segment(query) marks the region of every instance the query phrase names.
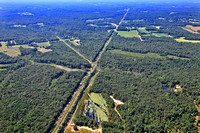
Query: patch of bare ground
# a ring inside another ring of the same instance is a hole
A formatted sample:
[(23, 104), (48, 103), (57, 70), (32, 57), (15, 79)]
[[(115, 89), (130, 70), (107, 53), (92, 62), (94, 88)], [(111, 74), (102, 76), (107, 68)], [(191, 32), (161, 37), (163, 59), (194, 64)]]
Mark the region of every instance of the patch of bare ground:
[(196, 27), (195, 25), (195, 27), (191, 25), (187, 25), (186, 27), (188, 27), (192, 29), (192, 30), (198, 32), (196, 31), (200, 30), (200, 27)]
[(56, 68), (58, 68), (65, 71), (71, 71), (69, 72), (74, 71), (84, 71), (80, 69), (73, 69), (65, 67), (60, 65), (56, 65)]
[(118, 104), (119, 105), (123, 105), (124, 103), (121, 101), (116, 99), (112, 96), (110, 96), (113, 100), (115, 104), (114, 110), (115, 110), (121, 119), (122, 120), (121, 116), (117, 109)]
[(42, 52), (43, 53), (49, 52), (53, 50), (51, 49), (39, 48), (38, 47), (38, 51)]
[[(195, 126), (197, 126), (198, 132), (199, 133), (200, 133), (200, 123), (197, 122), (200, 120), (200, 116), (197, 115), (195, 118), (195, 124), (194, 122)], [(196, 99), (195, 101), (194, 99), (194, 104), (199, 113), (200, 113), (200, 105), (197, 105)], [(199, 125), (197, 125), (197, 124), (198, 124)]]
[[(187, 25), (186, 27), (188, 28), (183, 28), (183, 29), (195, 34), (200, 34), (198, 31), (199, 29), (200, 31), (200, 27), (195, 27), (191, 25)], [(189, 28), (191, 29), (188, 29)]]
[(136, 29), (139, 39), (143, 42), (144, 41), (138, 31)]
[(85, 126), (77, 126), (77, 129), (79, 130), (74, 130), (74, 125), (67, 124), (69, 125), (66, 127), (64, 132), (67, 133), (102, 133), (102, 128), (97, 129), (93, 129)]
[(182, 92), (182, 89), (180, 85), (177, 85), (173, 88), (174, 92)]

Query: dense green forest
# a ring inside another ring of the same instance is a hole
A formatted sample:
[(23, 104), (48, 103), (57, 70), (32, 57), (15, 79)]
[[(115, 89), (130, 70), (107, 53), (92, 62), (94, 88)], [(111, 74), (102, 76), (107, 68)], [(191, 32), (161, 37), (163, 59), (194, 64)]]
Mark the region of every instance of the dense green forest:
[[(191, 24), (189, 21), (182, 21), (184, 11), (175, 15), (170, 16), (166, 10), (156, 11), (130, 11), (125, 20), (119, 28), (120, 31), (131, 31), (126, 27), (134, 27), (138, 32), (144, 41), (142, 41), (138, 38), (126, 38), (121, 36), (116, 33), (101, 60), (99, 64), (101, 71), (96, 80), (91, 92), (101, 93), (105, 94), (105, 98), (109, 101), (111, 100), (110, 95), (113, 95), (115, 98), (123, 101), (126, 105), (119, 105), (118, 109), (122, 117), (123, 122), (120, 122), (120, 118), (112, 110), (113, 102), (106, 102), (109, 103), (111, 115), (110, 122), (102, 122), (103, 132), (107, 133), (112, 132), (164, 132), (197, 132), (197, 128), (195, 124), (195, 116), (199, 114), (194, 105), (193, 101), (199, 99), (200, 76), (199, 73), (200, 67), (199, 56), (199, 43), (177, 42), (174, 38), (184, 37), (190, 40), (199, 40), (199, 35), (186, 31), (179, 27)], [(152, 35), (153, 32), (162, 33), (173, 36), (174, 37), (156, 37)], [(152, 32), (151, 34), (143, 33), (139, 31), (140, 27), (145, 27), (147, 32)], [(190, 19), (195, 16), (190, 15), (188, 18), (188, 14), (194, 14), (192, 11), (183, 17), (185, 18)], [(181, 85), (181, 91), (176, 90), (177, 85)], [(158, 20), (159, 16), (166, 19)], [(173, 23), (167, 20), (173, 20)], [(176, 10), (180, 12), (180, 8)], [(168, 58), (171, 56), (176, 58)], [(158, 25), (160, 29), (156, 28)]]
[(18, 69), (12, 73), (9, 70), (7, 73), (3, 73), (6, 75), (1, 82), (1, 102), (0, 109), (1, 127), (0, 132), (41, 132), (46, 131), (51, 127), (57, 116), (61, 113), (62, 109), (66, 103), (71, 97), (72, 93), (74, 92), (84, 73), (82, 72), (69, 72), (65, 73), (62, 71), (50, 66), (46, 65), (27, 65)]
[[(126, 132), (154, 132), (163, 131), (165, 132), (179, 129), (182, 132), (190, 131), (195, 133), (196, 129), (194, 123), (194, 118), (198, 113), (193, 104), (193, 100), (198, 98), (199, 92), (199, 80), (200, 76), (198, 72), (199, 70), (199, 62), (194, 61), (172, 60), (165, 60), (150, 58), (143, 58), (113, 54), (108, 51), (104, 56), (100, 63), (101, 63), (101, 72), (97, 78), (93, 87), (92, 92), (103, 93), (110, 95), (114, 95), (115, 98), (122, 100), (125, 104), (118, 107), (123, 118)], [(111, 132), (119, 130), (117, 125), (113, 130), (113, 128), (105, 125), (105, 132)], [(173, 89), (178, 83), (184, 90), (181, 92), (175, 93)], [(169, 90), (164, 90), (164, 87), (169, 88)], [(122, 125), (119, 122), (118, 125)]]
[(51, 46), (48, 46), (49, 49), (53, 49), (52, 50), (51, 52), (44, 53), (40, 53), (42, 52), (37, 51), (37, 49), (26, 48), (20, 47), (21, 55), (27, 59), (30, 60), (32, 60), (39, 63), (51, 63), (59, 65), (67, 66), (71, 68), (89, 68), (91, 67), (90, 64), (78, 55), (65, 44), (62, 42), (50, 42)]

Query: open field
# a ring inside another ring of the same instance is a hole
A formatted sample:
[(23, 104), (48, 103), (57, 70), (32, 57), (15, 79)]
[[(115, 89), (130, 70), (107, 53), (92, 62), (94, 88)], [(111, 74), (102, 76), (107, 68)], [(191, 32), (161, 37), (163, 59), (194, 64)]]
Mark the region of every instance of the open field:
[(50, 46), (50, 43), (48, 42), (44, 42), (40, 43), (38, 43), (36, 44), (40, 47), (45, 47)]
[(138, 31), (141, 33), (147, 33), (145, 34), (151, 33), (147, 31), (146, 28), (147, 27), (140, 27), (142, 28), (138, 28)]
[(50, 52), (53, 50), (51, 49), (39, 48), (38, 47), (38, 51), (39, 51), (43, 53)]
[(103, 21), (104, 19), (105, 18), (100, 18), (98, 19), (92, 19), (86, 20), (87, 23), (92, 22), (99, 21)]
[(137, 37), (139, 37), (136, 30), (132, 30), (130, 31), (117, 31), (120, 36), (128, 38)]
[(173, 59), (178, 59), (187, 60), (191, 60), (188, 58), (183, 58), (171, 55), (167, 55), (168, 58)]
[(157, 37), (171, 37), (169, 35), (162, 33), (153, 33), (151, 34)]
[(133, 52), (129, 52), (120, 50), (111, 50), (110, 52), (114, 54), (119, 54), (131, 56), (140, 57), (145, 58), (143, 57), (157, 58), (162, 58), (160, 59), (164, 58), (158, 54), (154, 53), (149, 53), (145, 54)]
[(161, 26), (154, 26), (158, 29), (160, 29)]
[(4, 64), (0, 64), (0, 71), (5, 70), (7, 69), (1, 69), (1, 67), (6, 66)]
[(1, 48), (0, 46), (0, 52), (12, 57), (17, 56), (21, 54), (19, 48), (17, 47), (8, 47), (3, 44)]
[(113, 18), (101, 18), (97, 19), (89, 19), (85, 21), (88, 23), (98, 21), (102, 21), (111, 19)]
[(108, 121), (108, 113), (109, 115), (106, 102), (102, 96), (101, 94), (96, 93), (92, 93), (90, 94), (89, 95), (89, 100), (85, 101), (86, 104), (85, 109), (86, 110), (85, 115), (91, 118), (91, 119), (95, 119), (98, 123), (100, 123), (104, 121)]
[(26, 28), (26, 25), (16, 25), (12, 26), (15, 27)]
[(16, 45), (13, 47), (17, 48), (21, 47), (26, 48), (35, 48), (28, 45)]
[(200, 43), (200, 40), (186, 40), (183, 36), (182, 38), (176, 39), (174, 39), (178, 42), (185, 42), (196, 43)]
[(79, 131), (75, 131), (73, 127), (74, 126), (68, 125), (65, 129), (64, 133), (102, 133), (102, 128), (97, 129), (93, 129), (85, 126), (77, 126), (78, 130)]
[(159, 54), (155, 53), (149, 53), (145, 54), (133, 52), (129, 52), (120, 50), (110, 50), (111, 53), (116, 54), (128, 55), (129, 56), (140, 57), (144, 58), (145, 57), (155, 58), (164, 59), (168, 58), (175, 59), (189, 60), (189, 58), (183, 58), (175, 56), (170, 55), (164, 56), (160, 56)]
[(195, 34), (200, 34), (198, 31), (199, 29), (200, 31), (200, 27), (195, 27), (191, 25), (187, 25), (186, 27), (182, 27), (183, 29)]
[(76, 41), (71, 41), (70, 39), (66, 39), (73, 44), (75, 45), (73, 46), (80, 46), (80, 44), (75, 42)]

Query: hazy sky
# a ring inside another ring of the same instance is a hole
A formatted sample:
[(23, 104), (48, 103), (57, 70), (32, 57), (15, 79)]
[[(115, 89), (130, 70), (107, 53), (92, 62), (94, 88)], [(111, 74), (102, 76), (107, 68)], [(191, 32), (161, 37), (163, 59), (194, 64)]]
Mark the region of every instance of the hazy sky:
[[(103, 1), (101, 2), (108, 2), (112, 0), (0, 0), (0, 2), (10, 2), (8, 3), (12, 2), (16, 2), (14, 3), (21, 2), (71, 2), (75, 1), (78, 2), (78, 1), (82, 2), (86, 1), (84, 2), (95, 2), (95, 1), (99, 2)], [(135, 2), (144, 1), (150, 1), (148, 2), (155, 1), (175, 1), (173, 0), (114, 0), (117, 1), (121, 1), (126, 2), (124, 1), (130, 2), (132, 2), (137, 1)], [(174, 0), (177, 1), (181, 1), (179, 2), (184, 1), (188, 1), (186, 0)], [(191, 1), (199, 1), (197, 0), (188, 0)]]
[(143, 2), (141, 1), (150, 2), (155, 2), (153, 1), (157, 2), (155, 1), (160, 2), (169, 2), (167, 1), (171, 2), (169, 1), (174, 2), (174, 1), (179, 2), (197, 2), (200, 0), (0, 0), (0, 3), (41, 3), (54, 2), (58, 3), (59, 2), (109, 2), (113, 1), (115, 2), (119, 1), (126, 2)]

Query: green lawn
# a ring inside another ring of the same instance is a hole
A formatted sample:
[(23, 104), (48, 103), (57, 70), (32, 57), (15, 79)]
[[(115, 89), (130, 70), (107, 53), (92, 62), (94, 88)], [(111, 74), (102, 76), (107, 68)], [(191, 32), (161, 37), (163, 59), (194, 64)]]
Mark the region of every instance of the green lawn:
[(116, 31), (119, 33), (117, 34), (123, 37), (130, 38), (135, 37), (139, 37), (136, 30), (133, 30), (129, 31)]

